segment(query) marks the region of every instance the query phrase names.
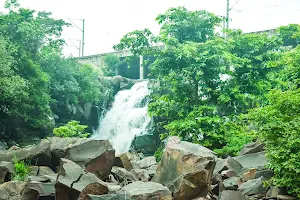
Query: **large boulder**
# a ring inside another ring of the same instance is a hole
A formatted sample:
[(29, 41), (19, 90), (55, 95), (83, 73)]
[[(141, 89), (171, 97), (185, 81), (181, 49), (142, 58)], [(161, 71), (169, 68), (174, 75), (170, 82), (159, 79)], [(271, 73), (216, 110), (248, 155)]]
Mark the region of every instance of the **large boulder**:
[(210, 184), (212, 176), (213, 171), (215, 166), (216, 154), (210, 150), (200, 145), (182, 141), (176, 137), (172, 137), (169, 141), (167, 145), (161, 161), (158, 166), (157, 171), (152, 180), (152, 181), (160, 183), (168, 187), (171, 191), (175, 200), (179, 200), (190, 199), (197, 197), (206, 197), (210, 188)]
[(121, 183), (121, 185), (128, 185), (126, 184), (131, 183), (135, 181), (138, 181), (137, 177), (131, 173), (129, 172), (125, 169), (120, 167), (115, 167), (115, 165), (112, 169), (111, 173), (116, 177), (119, 183)]
[(248, 169), (253, 168), (257, 169), (264, 168), (267, 164), (268, 166), (269, 162), (265, 155), (265, 152), (260, 152), (256, 153), (253, 153), (240, 156), (234, 157), (232, 158), (235, 160), (240, 163), (243, 167), (244, 168)]
[(0, 185), (0, 200), (7, 200), (13, 198), (19, 198), (21, 193), (21, 192), (25, 186), (26, 183), (22, 181), (9, 181), (11, 182), (7, 182)]
[(142, 169), (146, 169), (156, 164), (156, 158), (153, 156), (149, 156), (151, 157), (146, 157), (139, 161), (138, 163), (140, 168)]
[(112, 167), (114, 162), (115, 155), (115, 151), (112, 147), (108, 140), (97, 140), (85, 138), (61, 138), (54, 137), (48, 139), (51, 143), (51, 150), (53, 157), (53, 162), (57, 165), (59, 158), (65, 158), (70, 160), (76, 163), (82, 167), (87, 171), (95, 174), (102, 179), (107, 178), (110, 173)]
[(47, 140), (42, 140), (39, 144), (35, 145), (26, 146), (26, 147), (13, 150), (0, 151), (0, 161), (2, 161), (11, 162), (15, 157), (19, 160), (26, 160), (26, 159), (31, 161), (31, 164), (41, 166), (39, 165), (47, 166), (51, 166), (51, 161), (50, 142)]
[[(73, 161), (62, 158), (58, 173), (57, 181), (55, 186), (56, 190), (56, 196), (57, 200), (77, 199), (82, 192), (83, 192), (85, 188), (97, 188), (98, 195), (108, 193), (108, 191), (116, 191), (120, 189), (120, 186), (114, 185), (104, 182), (98, 178), (95, 174), (87, 172), (74, 162)], [(85, 193), (86, 196), (89, 193)]]
[(132, 183), (123, 187), (120, 192), (122, 195), (125, 192), (127, 199), (136, 200), (147, 200), (151, 199), (160, 200), (172, 200), (172, 196), (170, 190), (166, 187), (158, 183), (152, 182), (142, 182), (139, 181)]
[(138, 152), (141, 152), (147, 155), (151, 154), (153, 155), (155, 151), (156, 151), (159, 146), (159, 139), (157, 135), (150, 133), (146, 134), (144, 134), (136, 136), (133, 140), (131, 144), (131, 149), (133, 149)]

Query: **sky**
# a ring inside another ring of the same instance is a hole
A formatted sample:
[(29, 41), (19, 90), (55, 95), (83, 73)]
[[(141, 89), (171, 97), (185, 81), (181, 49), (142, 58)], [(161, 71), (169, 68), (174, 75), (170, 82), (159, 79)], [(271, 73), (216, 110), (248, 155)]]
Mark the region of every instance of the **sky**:
[[(84, 56), (109, 52), (113, 51), (112, 46), (118, 43), (122, 37), (127, 33), (134, 30), (148, 28), (156, 35), (159, 31), (159, 27), (155, 20), (157, 15), (163, 13), (171, 7), (184, 6), (190, 10), (207, 10), (221, 16), (226, 15), (226, 0), (18, 0), (22, 7), (28, 8), (40, 11), (52, 11), (53, 17), (70, 22), (67, 18), (76, 19), (85, 19), (85, 47)], [(245, 32), (250, 32), (271, 29), (275, 28), (279, 26), (294, 23), (300, 24), (300, 0), (230, 0), (230, 28), (241, 29)], [(83, 33), (75, 26), (64, 29), (63, 36), (67, 43), (64, 49), (65, 56), (78, 56), (78, 47)], [(72, 20), (78, 27), (82, 28), (82, 21), (78, 20)], [(5, 0), (0, 0), (0, 12), (5, 10), (3, 9)]]

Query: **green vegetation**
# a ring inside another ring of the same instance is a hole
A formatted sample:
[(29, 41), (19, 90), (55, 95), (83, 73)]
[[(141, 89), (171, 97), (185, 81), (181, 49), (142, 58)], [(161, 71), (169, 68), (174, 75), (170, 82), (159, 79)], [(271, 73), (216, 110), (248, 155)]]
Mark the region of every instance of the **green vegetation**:
[(115, 76), (119, 66), (121, 63), (120, 59), (117, 55), (111, 54), (109, 54), (104, 57), (104, 59), (105, 65), (103, 69), (102, 70), (104, 75), (107, 76)]
[(91, 66), (78, 63), (76, 59), (66, 58), (62, 55), (62, 49), (64, 42), (61, 38), (61, 34), (63, 27), (70, 26), (65, 21), (52, 18), (50, 12), (38, 12), (28, 9), (20, 8), (16, 0), (8, 0), (5, 5), (8, 10), (8, 14), (0, 14), (0, 97), (0, 134), (4, 137), (11, 135), (15, 126), (9, 125), (8, 121), (20, 121), (36, 128), (42, 128), (52, 114), (57, 105), (93, 103), (97, 105), (101, 105), (112, 98), (112, 89), (109, 83), (101, 77), (99, 71)]
[[(183, 140), (201, 144), (215, 151), (221, 156), (236, 155), (245, 143), (258, 139), (266, 142), (267, 154), (271, 161), (271, 168), (276, 174), (273, 181), (276, 185), (288, 187), (291, 193), (300, 195), (299, 185), (295, 184), (300, 181), (299, 170), (299, 139), (300, 133), (299, 124), (299, 97), (300, 51), (299, 46), (300, 26), (295, 24), (278, 28), (277, 35), (269, 36), (265, 34), (244, 34), (239, 30), (226, 30), (226, 38), (221, 37), (215, 30), (221, 26), (221, 18), (206, 11), (189, 11), (184, 7), (170, 9), (156, 19), (161, 28), (159, 35), (155, 36), (147, 29), (134, 31), (126, 34), (114, 48), (118, 50), (130, 49), (135, 55), (154, 56), (155, 60), (150, 66), (150, 75), (157, 78), (160, 87), (154, 88), (148, 110), (150, 115), (159, 119), (159, 125), (163, 126), (164, 130), (161, 134), (161, 140), (171, 135), (179, 136)], [(155, 155), (158, 160), (163, 149), (158, 149)], [(283, 47), (283, 43), (289, 47)], [(158, 47), (163, 44), (163, 48)]]
[(55, 136), (60, 137), (72, 137), (87, 138), (90, 134), (83, 131), (89, 126), (80, 125), (79, 123), (81, 122), (72, 120), (73, 121), (69, 121), (66, 125), (58, 127), (59, 128), (54, 128), (53, 132)]
[(30, 167), (23, 161), (19, 161), (16, 156), (15, 158), (14, 156), (13, 163), (14, 165), (15, 175), (13, 175), (12, 179), (14, 180), (25, 181), (28, 176), (30, 171)]

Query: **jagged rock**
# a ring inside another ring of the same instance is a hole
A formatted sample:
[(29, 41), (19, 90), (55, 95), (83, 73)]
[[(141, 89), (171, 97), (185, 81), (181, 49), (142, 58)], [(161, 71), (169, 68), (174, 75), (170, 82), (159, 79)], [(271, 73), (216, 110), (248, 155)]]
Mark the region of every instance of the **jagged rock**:
[(116, 191), (120, 189), (120, 186), (114, 185), (104, 182), (98, 178), (95, 174), (84, 171), (81, 167), (74, 162), (73, 161), (62, 158), (58, 173), (57, 182), (55, 186), (56, 190), (56, 195), (57, 200), (66, 200), (77, 199), (80, 194), (86, 187), (92, 183), (98, 183), (96, 188), (98, 188), (99, 193), (105, 194), (109, 191)]
[(279, 200), (295, 200), (298, 198), (288, 195), (278, 195), (277, 198)]
[(47, 166), (51, 166), (51, 161), (50, 142), (47, 140), (42, 140), (39, 144), (35, 145), (27, 146), (23, 148), (12, 150), (0, 151), (0, 160), (2, 161), (11, 162), (16, 156), (18, 160), (23, 160), (27, 159), (30, 160), (33, 165), (37, 165), (42, 166), (40, 165)]
[(127, 171), (131, 171), (133, 168), (133, 167), (128, 155), (130, 153), (123, 153), (123, 154), (116, 156), (114, 163), (114, 166), (122, 167), (126, 169)]
[(241, 172), (241, 171), (243, 167), (239, 162), (234, 159), (230, 157), (229, 157), (225, 159), (218, 159), (216, 163), (216, 165), (214, 169), (214, 174), (219, 173), (225, 170), (231, 170), (236, 172), (237, 173)]
[(256, 179), (260, 177), (263, 177), (267, 179), (271, 179), (274, 175), (274, 172), (273, 171), (269, 169), (265, 169), (265, 170), (258, 171), (255, 173), (255, 177)]
[(237, 174), (234, 170), (226, 170), (221, 172), (222, 177), (227, 178), (233, 177), (238, 175)]
[(53, 157), (53, 161), (54, 165), (58, 165), (58, 159), (65, 158), (70, 160), (85, 168), (86, 172), (87, 171), (95, 174), (102, 179), (107, 178), (113, 165), (114, 160), (115, 156), (115, 152), (108, 140), (97, 140), (86, 138), (61, 138), (54, 137), (48, 139), (51, 143), (51, 150)]
[(241, 177), (230, 177), (232, 178), (225, 179), (223, 182), (224, 186), (226, 190), (236, 190), (242, 183), (241, 179), (239, 178)]
[(11, 178), (9, 177), (14, 174), (15, 174), (15, 171), (12, 163), (11, 162), (1, 161), (0, 164), (0, 184), (4, 183), (6, 181)]
[(208, 193), (210, 185), (210, 181), (212, 177), (212, 173), (214, 169), (216, 157), (215, 153), (208, 149), (200, 145), (195, 144), (174, 139), (171, 138), (167, 145), (161, 161), (158, 166), (156, 173), (153, 178), (152, 181), (160, 183), (167, 186), (171, 190), (173, 194), (174, 200), (191, 199), (197, 197), (205, 197)]
[(29, 181), (31, 182), (27, 182), (25, 188), (22, 190), (21, 195), (21, 200), (37, 200), (41, 197), (47, 197), (47, 199), (55, 200), (55, 192), (54, 183), (48, 182), (49, 183), (45, 183), (34, 181)]
[(152, 182), (142, 182), (139, 181), (132, 183), (123, 187), (120, 192), (126, 192), (127, 198), (131, 199), (132, 200), (147, 200), (151, 199), (160, 200), (172, 200), (172, 196), (170, 190), (166, 187), (158, 183)]
[(50, 175), (54, 175), (55, 173), (52, 169), (46, 166), (32, 166), (30, 167), (30, 171), (29, 175), (32, 176), (39, 176)]
[(243, 155), (241, 156), (233, 157), (233, 159), (239, 162), (243, 167), (244, 168), (248, 169), (253, 168), (257, 169), (262, 168), (269, 164), (268, 160), (265, 155), (265, 152), (258, 152), (260, 153), (255, 153)]
[(144, 134), (136, 136), (133, 140), (131, 144), (131, 148), (138, 152), (141, 152), (145, 154), (152, 154), (152, 156), (157, 149), (159, 145), (159, 138), (158, 136), (154, 134), (148, 133), (149, 134)]
[(96, 195), (100, 195), (108, 193), (108, 188), (99, 183), (91, 183), (85, 187), (81, 193), (78, 198), (78, 200), (88, 200), (89, 198), (88, 194)]
[(142, 169), (134, 169), (130, 171), (137, 179), (141, 181), (146, 182), (150, 180), (150, 172), (148, 170)]
[(267, 188), (264, 187), (263, 182), (263, 181), (267, 180), (263, 177), (260, 177), (260, 178), (248, 181), (243, 183), (238, 189), (240, 191), (245, 195), (249, 195), (264, 194), (266, 192)]
[(223, 191), (220, 196), (219, 200), (245, 200), (245, 199), (244, 195), (240, 192), (239, 191), (225, 190), (227, 191)]
[[(16, 196), (18, 197), (25, 186), (26, 183), (22, 181), (9, 181), (11, 182), (6, 182), (0, 185), (0, 200), (7, 200), (12, 198)], [(7, 196), (8, 194), (8, 198), (6, 198)]]
[(239, 154), (240, 156), (243, 155), (247, 154), (256, 153), (264, 151), (265, 144), (264, 146), (264, 144), (257, 141), (258, 142), (252, 142), (244, 145), (244, 146)]
[(7, 150), (8, 147), (6, 142), (0, 141), (0, 151)]
[(113, 167), (111, 173), (115, 175), (115, 176), (118, 180), (120, 183), (124, 183), (121, 185), (127, 185), (127, 184), (135, 181), (139, 181), (138, 180), (133, 174), (129, 172), (125, 169), (120, 167)]
[(243, 181), (246, 182), (246, 181), (255, 179), (256, 174), (257, 170), (253, 168), (249, 170), (243, 174)]
[(155, 174), (158, 167), (158, 165), (152, 165), (151, 167), (147, 168), (147, 172), (148, 171), (150, 176), (154, 175)]
[(141, 160), (138, 162), (139, 166), (141, 169), (145, 169), (150, 167), (156, 164), (156, 158), (153, 156), (149, 156), (151, 157), (146, 157)]

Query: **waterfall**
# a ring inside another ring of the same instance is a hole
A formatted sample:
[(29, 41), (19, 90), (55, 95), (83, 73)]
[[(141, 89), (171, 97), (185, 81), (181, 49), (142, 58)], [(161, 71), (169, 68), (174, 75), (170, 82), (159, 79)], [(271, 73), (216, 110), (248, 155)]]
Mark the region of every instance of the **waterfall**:
[(100, 121), (99, 127), (94, 133), (92, 137), (96, 139), (100, 139), (109, 140), (112, 144), (117, 154), (123, 153), (128, 151), (130, 147), (131, 143), (135, 136), (147, 133), (147, 128), (151, 121), (151, 118), (147, 115), (148, 99), (148, 95), (150, 94), (150, 90), (148, 88), (148, 81), (142, 81), (134, 84), (131, 89), (127, 90), (119, 91), (115, 97), (112, 107)]

